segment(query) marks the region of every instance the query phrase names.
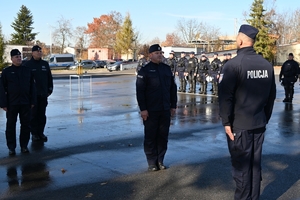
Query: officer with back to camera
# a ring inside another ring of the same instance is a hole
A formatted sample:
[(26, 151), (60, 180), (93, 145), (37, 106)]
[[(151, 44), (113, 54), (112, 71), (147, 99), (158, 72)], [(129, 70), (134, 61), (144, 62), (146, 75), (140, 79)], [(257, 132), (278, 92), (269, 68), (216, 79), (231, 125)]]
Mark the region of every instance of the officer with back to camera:
[(188, 93), (196, 93), (196, 73), (198, 64), (198, 60), (195, 56), (195, 54), (194, 52), (190, 52), (190, 57), (188, 61), (188, 67), (186, 68), (187, 76), (188, 74), (189, 89)]
[(171, 69), (173, 75), (175, 76), (176, 68), (177, 65), (176, 60), (174, 56), (174, 53), (172, 52), (169, 53), (169, 58), (167, 60), (167, 65), (169, 65)]
[(232, 169), (232, 175), (236, 185), (234, 199), (237, 200), (245, 199), (258, 200), (260, 195), (261, 176), (261, 162), (262, 146), (264, 139), (264, 132), (271, 116), (276, 95), (276, 89), (273, 66), (264, 58), (256, 53), (253, 47), (258, 31), (255, 27), (248, 25), (241, 25), (236, 41), (237, 49), (237, 56), (226, 63), (220, 75), (219, 82), (219, 106), (221, 119), (226, 133), (228, 146), (231, 157)]
[(218, 95), (218, 80), (220, 72), (220, 68), (222, 64), (219, 58), (218, 57), (218, 53), (214, 53), (214, 58), (211, 63), (210, 68), (210, 74), (213, 79), (212, 82), (212, 90), (213, 88), (212, 94), (214, 95)]
[(209, 61), (205, 55), (202, 55), (200, 59), (199, 65), (196, 74), (198, 82), (200, 82), (200, 90), (199, 94), (207, 94), (207, 83), (206, 77), (209, 75), (210, 65)]
[(162, 53), (161, 48), (158, 44), (150, 45), (149, 52), (150, 63), (142, 67), (137, 76), (136, 85), (136, 96), (140, 110), (140, 114), (143, 120), (144, 128), (144, 151), (147, 159), (149, 171), (157, 171), (158, 169), (162, 170), (166, 169), (164, 162), (164, 157), (167, 150), (168, 137), (171, 117), (174, 114), (177, 107), (177, 87), (175, 83), (174, 77), (168, 65), (162, 63)]
[(283, 86), (284, 86), (285, 94), (285, 99), (282, 101), (285, 102), (292, 102), (294, 93), (294, 83), (297, 81), (299, 72), (299, 64), (294, 60), (294, 56), (293, 53), (289, 53), (288, 58), (288, 60), (284, 62), (281, 68), (280, 74), (279, 75), (279, 79)]
[(186, 69), (188, 65), (188, 61), (186, 57), (184, 56), (186, 56), (185, 52), (181, 52), (181, 57), (178, 62), (177, 64), (176, 73), (176, 74), (179, 78), (180, 86), (180, 90), (179, 88), (178, 92), (186, 92), (186, 78), (185, 80), (186, 73)]
[(32, 109), (31, 126), (32, 141), (41, 141), (46, 142), (48, 139), (44, 133), (44, 129), (46, 124), (47, 119), (46, 114), (46, 108), (48, 104), (48, 97), (52, 94), (53, 90), (53, 79), (51, 71), (48, 62), (42, 59), (42, 49), (39, 45), (32, 46), (32, 58), (24, 64), (29, 67), (33, 74), (35, 80), (36, 86), (37, 102), (36, 106)]

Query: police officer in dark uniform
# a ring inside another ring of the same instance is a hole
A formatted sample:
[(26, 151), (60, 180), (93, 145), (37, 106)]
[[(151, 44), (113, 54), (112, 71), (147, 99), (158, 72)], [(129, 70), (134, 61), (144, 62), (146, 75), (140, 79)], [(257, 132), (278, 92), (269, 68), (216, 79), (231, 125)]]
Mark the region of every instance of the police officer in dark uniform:
[(12, 65), (3, 69), (1, 77), (0, 102), (0, 107), (6, 111), (6, 116), (7, 120), (6, 125), (6, 136), (7, 146), (9, 150), (9, 155), (15, 155), (16, 141), (16, 122), (19, 114), (20, 124), (21, 124), (19, 140), (22, 153), (28, 153), (29, 151), (27, 147), (30, 137), (30, 112), (31, 108), (36, 104), (36, 99), (34, 79), (32, 74), (30, 68), (22, 65), (21, 53), (18, 49), (14, 49), (10, 52), (12, 63)]
[(166, 64), (170, 66), (171, 70), (173, 75), (175, 75), (177, 63), (175, 57), (174, 58), (174, 53), (172, 52), (169, 53), (169, 59), (168, 57), (167, 62)]
[(264, 139), (264, 133), (268, 122), (271, 116), (276, 95), (276, 89), (273, 66), (261, 56), (256, 53), (253, 47), (258, 30), (250, 25), (241, 25), (237, 38), (237, 56), (226, 63), (219, 80), (219, 102), (220, 114), (227, 137), (228, 146), (231, 157), (232, 169), (232, 174), (236, 183), (236, 187), (234, 199), (238, 200), (243, 199), (247, 199), (258, 200), (260, 195), (261, 173), (261, 160), (262, 146)]
[(293, 53), (289, 53), (288, 60), (284, 62), (281, 68), (280, 74), (279, 75), (279, 79), (283, 86), (284, 86), (285, 94), (285, 99), (282, 101), (285, 102), (292, 102), (294, 93), (294, 83), (297, 81), (299, 72), (299, 64), (292, 58), (294, 58)]
[(209, 75), (210, 65), (209, 61), (205, 55), (202, 55), (200, 60), (198, 68), (196, 73), (198, 82), (200, 82), (200, 90), (199, 94), (207, 94), (207, 83), (206, 77)]
[(157, 43), (149, 47), (149, 55), (150, 61), (146, 66), (142, 67), (137, 76), (136, 85), (136, 91), (137, 99), (144, 125), (144, 150), (147, 159), (149, 171), (154, 171), (166, 169), (166, 167), (163, 162), (165, 154), (167, 150), (168, 137), (171, 117), (172, 114), (174, 114), (177, 107), (177, 87), (174, 80), (174, 77), (168, 65), (162, 63), (162, 55), (161, 48)]
[(164, 55), (164, 51), (162, 51), (162, 55), (163, 59), (162, 57), (162, 62), (165, 64), (167, 64), (167, 59)]
[(177, 91), (182, 92), (186, 92), (186, 69), (188, 65), (188, 61), (186, 57), (184, 56), (186, 56), (185, 52), (181, 52), (181, 57), (178, 62), (177, 64), (176, 73), (176, 74), (179, 78), (180, 85), (180, 89)]
[(189, 87), (189, 91), (187, 92), (192, 93), (196, 93), (196, 73), (198, 64), (198, 60), (195, 56), (195, 54), (196, 53), (192, 52), (190, 53), (190, 57), (188, 61), (188, 68), (187, 66), (186, 70), (188, 77)]
[(138, 74), (138, 72), (143, 66), (147, 64), (147, 61), (145, 57), (144, 53), (140, 53), (140, 58), (138, 62), (138, 64), (136, 70), (136, 74)]
[(44, 130), (46, 123), (47, 118), (46, 117), (46, 108), (48, 104), (48, 97), (52, 94), (53, 90), (53, 79), (51, 71), (48, 62), (41, 59), (42, 55), (42, 50), (40, 46), (36, 45), (32, 47), (32, 58), (24, 64), (31, 69), (35, 79), (37, 95), (37, 104), (32, 110), (31, 127), (32, 141), (42, 141), (46, 142), (48, 139), (44, 134)]
[(214, 58), (211, 63), (210, 68), (210, 74), (213, 79), (212, 82), (212, 87), (213, 91), (212, 94), (214, 95), (218, 95), (218, 80), (220, 72), (220, 68), (222, 64), (219, 58), (218, 57), (218, 53), (214, 53)]

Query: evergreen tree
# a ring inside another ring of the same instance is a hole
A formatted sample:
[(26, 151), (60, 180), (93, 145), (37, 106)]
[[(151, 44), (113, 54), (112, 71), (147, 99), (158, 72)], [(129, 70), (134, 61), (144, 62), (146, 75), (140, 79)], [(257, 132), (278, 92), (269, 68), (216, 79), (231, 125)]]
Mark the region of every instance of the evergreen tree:
[(36, 37), (37, 33), (32, 33), (32, 31), (34, 28), (32, 27), (33, 21), (33, 17), (30, 11), (26, 6), (22, 5), (18, 13), (17, 12), (17, 17), (11, 26), (15, 31), (16, 32), (11, 34), (12, 38), (10, 42), (11, 44), (26, 45), (27, 45), (27, 42), (31, 42), (31, 41), (35, 40), (35, 35)]
[(115, 51), (118, 53), (122, 53), (127, 54), (127, 58), (128, 60), (128, 55), (130, 51), (133, 47), (134, 36), (134, 32), (132, 26), (132, 22), (128, 13), (121, 28), (117, 33), (116, 36), (116, 40)]
[(269, 28), (271, 23), (267, 21), (264, 12), (266, 11), (263, 6), (264, 0), (254, 0), (251, 7), (251, 11), (249, 15), (251, 17), (247, 21), (249, 24), (255, 27), (259, 30), (259, 33), (257, 34), (256, 41), (254, 45), (254, 48), (257, 53), (262, 53), (263, 57), (270, 61), (273, 61), (274, 59), (276, 47), (275, 41), (274, 39), (270, 37), (270, 32)]
[(4, 63), (5, 59), (4, 55), (5, 51), (5, 47), (4, 36), (2, 32), (2, 26), (0, 23), (0, 70), (2, 70), (5, 66), (5, 61)]

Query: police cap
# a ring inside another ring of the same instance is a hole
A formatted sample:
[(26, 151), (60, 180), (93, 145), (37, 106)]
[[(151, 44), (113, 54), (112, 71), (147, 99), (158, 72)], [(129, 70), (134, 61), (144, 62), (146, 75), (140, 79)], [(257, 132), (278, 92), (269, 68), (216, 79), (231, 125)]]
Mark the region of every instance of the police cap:
[(185, 54), (184, 50), (183, 52), (182, 50), (181, 54)]
[(40, 46), (36, 45), (32, 47), (32, 52), (36, 51), (40, 51), (42, 48)]
[(162, 50), (160, 46), (158, 45), (160, 44), (153, 44), (155, 45), (151, 45), (149, 49), (149, 53), (151, 53), (157, 51), (161, 51)]
[(193, 51), (191, 51), (190, 54), (194, 55), (196, 53)]
[(289, 53), (289, 56), (294, 56), (293, 53)]
[(12, 49), (10, 53), (11, 57), (15, 56), (16, 55), (21, 55), (21, 52), (17, 49)]
[(243, 26), (242, 24), (239, 30), (239, 32), (243, 33), (249, 37), (250, 38), (254, 40), (255, 40), (256, 36), (259, 31), (254, 27), (250, 25), (244, 24)]

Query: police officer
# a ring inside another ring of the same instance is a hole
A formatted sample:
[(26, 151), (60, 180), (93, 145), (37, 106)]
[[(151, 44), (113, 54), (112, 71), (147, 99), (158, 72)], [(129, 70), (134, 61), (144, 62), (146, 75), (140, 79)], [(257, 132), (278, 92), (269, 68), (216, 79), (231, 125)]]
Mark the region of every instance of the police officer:
[(181, 57), (178, 62), (177, 64), (176, 73), (176, 74), (179, 78), (180, 86), (180, 90), (179, 88), (178, 92), (186, 92), (186, 69), (188, 65), (188, 61), (186, 57), (184, 56), (186, 56), (185, 52), (181, 52)]
[(211, 63), (210, 68), (210, 74), (213, 79), (212, 82), (212, 90), (213, 88), (212, 94), (214, 95), (218, 95), (218, 80), (220, 72), (220, 68), (222, 64), (219, 58), (218, 57), (218, 53), (214, 53), (214, 58)]
[(167, 146), (171, 115), (174, 114), (177, 106), (177, 89), (174, 78), (169, 66), (163, 63), (162, 62), (162, 53), (161, 48), (157, 43), (149, 47), (149, 55), (150, 61), (146, 66), (142, 67), (137, 76), (136, 85), (136, 94), (141, 116), (144, 124), (144, 152), (145, 152), (148, 164), (148, 170), (151, 171), (163, 170), (167, 167), (163, 164), (165, 154), (167, 150)]
[(22, 65), (21, 53), (18, 49), (14, 49), (10, 52), (12, 63), (12, 65), (3, 69), (1, 79), (0, 92), (1, 90), (0, 99), (0, 106), (6, 113), (7, 122), (6, 123), (6, 136), (7, 146), (9, 150), (9, 155), (15, 155), (16, 141), (16, 122), (19, 114), (20, 124), (21, 124), (19, 140), (22, 153), (28, 153), (29, 151), (27, 147), (30, 137), (30, 112), (31, 108), (35, 106), (36, 100), (35, 87), (33, 75), (32, 74), (30, 68)]
[(198, 64), (198, 60), (195, 56), (195, 53), (192, 51), (189, 56), (190, 56), (189, 60), (188, 61), (188, 67), (186, 69), (187, 74), (188, 78), (189, 86), (189, 93), (196, 93), (196, 73)]
[(219, 80), (219, 102), (220, 114), (227, 137), (228, 146), (231, 157), (232, 167), (232, 174), (236, 184), (234, 199), (238, 200), (243, 199), (247, 199), (258, 200), (260, 195), (261, 173), (261, 159), (262, 147), (266, 126), (271, 116), (276, 94), (276, 89), (273, 66), (261, 56), (256, 53), (253, 47), (258, 30), (250, 25), (241, 25), (237, 38), (237, 56), (226, 63)]
[(162, 51), (162, 62), (165, 64), (167, 64), (167, 59), (164, 55), (164, 51)]
[(209, 61), (205, 55), (202, 55), (200, 59), (199, 66), (196, 73), (198, 82), (200, 82), (200, 90), (199, 94), (207, 94), (207, 82), (206, 77), (209, 75), (210, 65)]
[(299, 65), (294, 59), (293, 53), (289, 53), (288, 58), (288, 60), (284, 62), (281, 68), (280, 74), (279, 75), (279, 79), (283, 86), (284, 86), (285, 94), (285, 99), (282, 101), (285, 102), (292, 102), (293, 97), (294, 93), (294, 83), (297, 81), (299, 72)]
[(42, 55), (42, 49), (39, 45), (32, 46), (32, 55), (31, 59), (24, 64), (29, 67), (33, 74), (36, 84), (37, 102), (36, 106), (32, 110), (31, 127), (32, 141), (43, 141), (45, 142), (49, 139), (44, 134), (44, 130), (46, 123), (47, 118), (46, 117), (46, 108), (48, 104), (48, 97), (52, 94), (53, 90), (53, 79), (51, 71), (48, 62), (41, 59)]
[(138, 64), (136, 70), (136, 74), (138, 74), (138, 72), (143, 66), (147, 64), (147, 61), (145, 57), (144, 53), (140, 53), (140, 57), (138, 61)]
[(177, 63), (176, 62), (176, 58), (175, 60), (174, 53), (172, 52), (169, 53), (169, 58), (167, 59), (167, 63), (166, 64), (170, 66), (171, 70), (173, 75), (175, 75)]

